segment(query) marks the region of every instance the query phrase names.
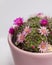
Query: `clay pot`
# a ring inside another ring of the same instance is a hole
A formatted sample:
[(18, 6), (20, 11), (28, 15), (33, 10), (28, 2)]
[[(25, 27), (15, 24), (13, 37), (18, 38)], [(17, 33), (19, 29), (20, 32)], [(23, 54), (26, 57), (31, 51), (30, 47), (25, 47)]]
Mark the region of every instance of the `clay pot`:
[(11, 38), (12, 38), (10, 34), (8, 36), (8, 42), (11, 49), (11, 50), (13, 57), (15, 65), (52, 65), (52, 53), (34, 53), (22, 50), (18, 48), (12, 43)]

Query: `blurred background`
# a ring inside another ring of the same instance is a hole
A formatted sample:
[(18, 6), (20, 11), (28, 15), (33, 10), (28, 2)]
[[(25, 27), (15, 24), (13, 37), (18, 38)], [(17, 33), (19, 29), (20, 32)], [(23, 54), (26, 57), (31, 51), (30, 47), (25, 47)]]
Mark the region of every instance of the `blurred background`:
[(24, 18), (25, 18), (30, 15), (33, 14), (40, 12), (44, 12), (42, 13), (52, 16), (52, 0), (0, 0), (0, 37), (7, 37), (8, 30), (11, 25), (12, 25), (13, 21), (15, 18), (20, 16)]
[(23, 17), (25, 19), (29, 17), (27, 16), (31, 16), (29, 15), (41, 12), (47, 15), (52, 16), (52, 0), (0, 0), (0, 65), (13, 65), (13, 61), (12, 56), (10, 52), (9, 47), (7, 43), (7, 37), (9, 28), (12, 24), (14, 19), (17, 17)]

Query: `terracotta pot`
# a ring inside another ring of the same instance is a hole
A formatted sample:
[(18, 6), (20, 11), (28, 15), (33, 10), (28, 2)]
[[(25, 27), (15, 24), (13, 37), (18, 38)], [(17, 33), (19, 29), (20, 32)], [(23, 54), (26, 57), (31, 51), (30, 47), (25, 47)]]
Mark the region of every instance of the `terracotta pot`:
[(25, 51), (18, 48), (12, 43), (11, 39), (11, 35), (8, 35), (8, 39), (9, 45), (10, 46), (13, 57), (15, 64), (16, 65), (52, 65), (52, 53), (34, 53)]

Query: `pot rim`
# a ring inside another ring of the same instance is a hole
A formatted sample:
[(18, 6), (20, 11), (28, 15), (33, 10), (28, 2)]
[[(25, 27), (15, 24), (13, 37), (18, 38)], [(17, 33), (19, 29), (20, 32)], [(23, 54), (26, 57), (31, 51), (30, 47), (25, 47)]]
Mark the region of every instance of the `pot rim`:
[(32, 55), (36, 56), (35, 55), (39, 56), (37, 55), (41, 56), (39, 55), (44, 56), (42, 55), (46, 56), (44, 55), (48, 56), (46, 55), (52, 55), (52, 52), (48, 53), (34, 53), (26, 51), (23, 50), (17, 47), (12, 43), (11, 38), (12, 38), (11, 34), (8, 34), (8, 42), (15, 50), (25, 54)]

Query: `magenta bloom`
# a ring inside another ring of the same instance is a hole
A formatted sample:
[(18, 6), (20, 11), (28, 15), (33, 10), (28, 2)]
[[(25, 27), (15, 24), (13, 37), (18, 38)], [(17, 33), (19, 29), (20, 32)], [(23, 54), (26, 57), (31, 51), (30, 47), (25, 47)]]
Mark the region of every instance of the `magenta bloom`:
[(42, 26), (46, 26), (48, 24), (48, 20), (44, 19), (43, 18), (40, 22), (40, 23)]
[(11, 27), (9, 30), (10, 35), (11, 34), (14, 34), (14, 29)]
[(14, 24), (20, 26), (23, 24), (23, 18), (19, 18), (21, 17), (17, 18), (14, 20)]

